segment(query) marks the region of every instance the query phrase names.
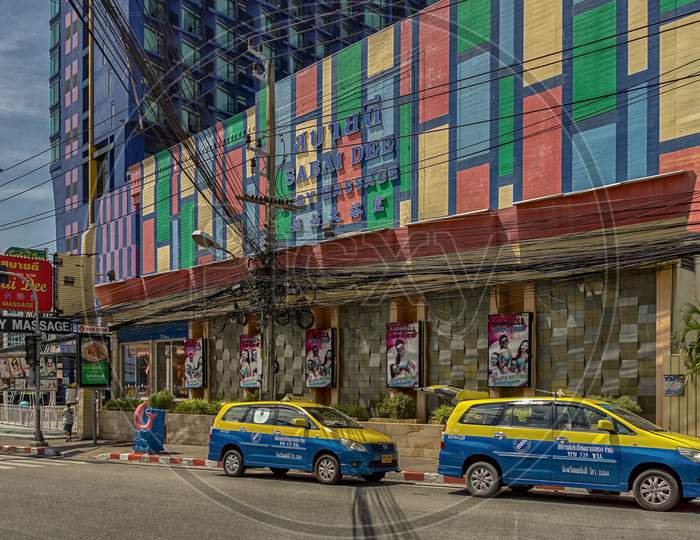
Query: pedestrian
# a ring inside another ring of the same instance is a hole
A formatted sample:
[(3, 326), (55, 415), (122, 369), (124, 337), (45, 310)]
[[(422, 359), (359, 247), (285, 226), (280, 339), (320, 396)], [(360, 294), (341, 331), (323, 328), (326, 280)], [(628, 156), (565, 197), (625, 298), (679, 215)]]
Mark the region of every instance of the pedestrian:
[(74, 412), (71, 406), (71, 403), (67, 403), (65, 408), (63, 409), (62, 414), (64, 426), (64, 432), (66, 435), (66, 442), (70, 442), (72, 439), (72, 432), (74, 420)]

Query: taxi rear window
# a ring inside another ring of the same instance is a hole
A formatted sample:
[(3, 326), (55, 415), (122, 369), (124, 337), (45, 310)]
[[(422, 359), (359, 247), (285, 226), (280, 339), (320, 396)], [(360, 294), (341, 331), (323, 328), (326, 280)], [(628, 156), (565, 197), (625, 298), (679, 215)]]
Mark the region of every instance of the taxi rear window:
[(227, 410), (222, 419), (223, 421), (232, 422), (242, 422), (246, 415), (246, 414), (250, 407), (248, 406), (233, 406)]
[(491, 404), (487, 404), (475, 405), (466, 410), (459, 422), (462, 424), (477, 425), (495, 425), (501, 414), (506, 404), (502, 403), (493, 403)]

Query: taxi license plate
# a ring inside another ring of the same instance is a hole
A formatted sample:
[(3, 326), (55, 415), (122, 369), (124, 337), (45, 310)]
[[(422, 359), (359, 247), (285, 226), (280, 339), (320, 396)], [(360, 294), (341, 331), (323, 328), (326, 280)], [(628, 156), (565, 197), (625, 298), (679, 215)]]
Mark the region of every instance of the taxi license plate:
[(381, 456), (381, 462), (385, 464), (389, 464), (393, 462), (393, 455), (391, 454), (386, 454)]

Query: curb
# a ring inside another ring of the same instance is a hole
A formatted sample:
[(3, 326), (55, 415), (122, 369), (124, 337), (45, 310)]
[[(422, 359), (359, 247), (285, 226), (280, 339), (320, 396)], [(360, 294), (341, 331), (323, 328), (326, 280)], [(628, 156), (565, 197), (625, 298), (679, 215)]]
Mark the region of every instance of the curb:
[(188, 468), (208, 469), (215, 470), (221, 467), (217, 462), (200, 458), (167, 456), (163, 456), (152, 454), (135, 452), (129, 453), (106, 453), (97, 455), (94, 459), (102, 461), (114, 461), (132, 463), (166, 465), (175, 465)]
[(0, 447), (0, 453), (19, 454), (29, 455), (46, 456), (48, 457), (61, 455), (61, 452), (53, 448), (47, 447), (30, 447), (10, 446), (4, 445)]

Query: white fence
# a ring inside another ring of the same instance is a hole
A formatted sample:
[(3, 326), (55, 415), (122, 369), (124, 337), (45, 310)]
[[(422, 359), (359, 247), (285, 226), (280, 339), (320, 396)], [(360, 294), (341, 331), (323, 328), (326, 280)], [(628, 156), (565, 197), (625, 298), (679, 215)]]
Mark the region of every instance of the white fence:
[[(0, 423), (28, 427), (34, 427), (35, 411), (33, 406), (28, 407), (24, 406), (5, 404), (0, 404)], [(60, 432), (63, 430), (63, 423), (62, 416), (63, 406), (41, 406), (41, 422), (42, 430)], [(74, 434), (78, 429), (77, 423), (78, 417), (77, 410), (74, 408), (74, 413), (75, 422), (73, 428)]]

